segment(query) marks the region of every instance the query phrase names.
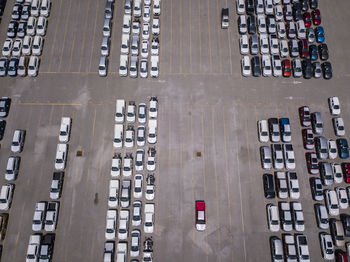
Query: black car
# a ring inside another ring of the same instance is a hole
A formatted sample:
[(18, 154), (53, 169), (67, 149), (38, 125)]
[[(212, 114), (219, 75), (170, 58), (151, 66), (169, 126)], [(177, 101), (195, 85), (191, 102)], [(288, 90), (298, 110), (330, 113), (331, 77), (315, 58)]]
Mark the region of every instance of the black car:
[(324, 79), (331, 79), (332, 77), (332, 67), (330, 62), (324, 62), (322, 65), (322, 67)]
[(3, 138), (4, 132), (5, 132), (6, 122), (5, 120), (0, 120), (0, 142)]
[(19, 25), (18, 26), (17, 33), (17, 37), (22, 38), (24, 38), (26, 34), (27, 22), (25, 21), (20, 21)]
[(342, 213), (344, 214), (340, 214), (340, 218), (343, 225), (344, 231), (344, 233), (346, 237), (350, 237), (350, 215), (346, 214)]
[(337, 147), (339, 156), (341, 159), (345, 159), (349, 158), (349, 148), (347, 140), (344, 138), (340, 138), (336, 140)]
[(252, 35), (255, 34), (256, 34), (256, 25), (255, 16), (253, 15), (249, 15), (247, 20), (248, 26), (248, 33)]
[(7, 97), (2, 97), (0, 100), (0, 117), (7, 117), (9, 112), (11, 101), (11, 99)]
[(275, 189), (273, 175), (271, 174), (264, 174), (263, 176), (264, 194), (266, 198), (271, 199), (271, 198), (275, 198)]
[(300, 0), (300, 3), (302, 11), (305, 12), (308, 10), (308, 0)]
[(253, 76), (258, 77), (261, 75), (261, 69), (260, 60), (258, 56), (254, 56), (251, 61), (252, 65), (252, 68)]
[(318, 47), (319, 55), (321, 60), (328, 60), (329, 57), (328, 48), (327, 44), (320, 44)]
[(316, 61), (318, 58), (318, 54), (316, 45), (312, 44), (313, 45), (309, 45), (309, 54), (310, 58), (312, 61)]
[(246, 0), (246, 13), (249, 14), (247, 15), (254, 14), (254, 9), (255, 11), (254, 6), (254, 1), (252, 0)]
[(51, 183), (50, 194), (50, 198), (53, 199), (59, 199), (61, 196), (63, 184), (64, 176), (64, 172), (54, 172), (53, 174), (53, 178)]
[(311, 61), (310, 59), (304, 59), (302, 62), (302, 66), (303, 76), (305, 79), (309, 79), (312, 78), (313, 74), (313, 70), (312, 66)]
[(40, 248), (39, 256), (39, 260), (51, 261), (53, 253), (54, 244), (55, 238), (55, 234), (51, 233), (49, 233), (43, 236)]
[(0, 0), (0, 16), (2, 16), (6, 5), (6, 0)]
[(8, 75), (12, 77), (13, 77), (17, 76), (17, 72), (19, 60), (17, 57), (12, 57), (10, 60), (8, 67)]
[(31, 5), (27, 3), (28, 4), (24, 4), (22, 10), (21, 20), (23, 21), (27, 21), (29, 19), (31, 10)]
[(293, 6), (293, 17), (295, 22), (301, 20), (302, 20), (302, 7), (299, 3), (295, 3)]
[(318, 7), (318, 0), (310, 0), (309, 3), (311, 9), (317, 9)]
[(15, 38), (17, 33), (18, 23), (17, 21), (11, 20), (8, 27), (7, 36), (10, 38)]

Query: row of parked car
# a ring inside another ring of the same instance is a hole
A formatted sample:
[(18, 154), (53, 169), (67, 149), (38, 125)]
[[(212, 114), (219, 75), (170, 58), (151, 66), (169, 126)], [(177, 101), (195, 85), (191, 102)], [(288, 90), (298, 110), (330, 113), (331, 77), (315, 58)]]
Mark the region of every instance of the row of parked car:
[[(324, 162), (327, 159), (345, 159), (349, 157), (347, 141), (345, 138), (331, 139), (327, 139), (322, 136), (314, 137), (314, 134), (322, 135), (324, 125), (321, 113), (318, 112), (310, 113), (310, 107), (304, 106), (299, 109), (300, 122), (302, 127), (305, 127), (302, 131), (304, 149), (308, 150), (312, 150), (316, 149), (316, 152), (309, 152), (305, 153), (308, 173), (312, 175), (320, 175), (320, 177), (310, 177), (310, 184), (313, 200), (319, 203), (314, 204), (314, 209), (317, 225), (320, 230), (326, 230), (330, 229), (330, 234), (327, 232), (319, 232), (319, 238), (322, 255), (325, 260), (332, 260), (336, 258), (337, 261), (348, 261), (350, 250), (350, 242), (345, 243), (345, 237), (350, 235), (350, 216), (345, 213), (341, 213), (341, 211), (346, 212), (349, 206), (350, 192), (350, 187), (344, 187), (342, 183), (350, 183), (350, 163)], [(341, 137), (345, 135), (344, 120), (340, 117), (341, 111), (340, 101), (338, 97), (330, 97), (328, 100), (329, 109), (332, 117), (333, 128), (336, 136)], [(341, 248), (345, 246), (349, 254), (340, 249), (335, 250), (336, 247)], [(328, 217), (340, 216), (340, 218), (330, 218)], [(318, 202), (324, 200), (324, 204)], [(319, 159), (324, 161), (319, 163)]]
[[(153, 4), (151, 0), (133, 0), (135, 1), (126, 0), (125, 3), (123, 22), (121, 48), (119, 75), (122, 76), (127, 76), (129, 73), (129, 77), (136, 78), (139, 74), (141, 78), (147, 78), (149, 70), (151, 77), (159, 77), (159, 51), (160, 45), (158, 37), (160, 33), (160, 24), (161, 4), (161, 0), (153, 0)], [(150, 70), (148, 65), (149, 49), (151, 49), (150, 64)]]
[[(7, 34), (8, 37), (5, 41), (2, 50), (3, 57), (0, 60), (0, 76), (4, 76), (8, 75), (14, 77), (18, 75), (21, 76), (37, 76), (40, 62), (39, 56), (41, 55), (44, 43), (44, 35), (45, 37), (51, 6), (51, 0), (16, 0), (16, 4), (14, 5)], [(17, 38), (13, 40), (16, 36)]]
[[(111, 172), (111, 179), (109, 183), (108, 209), (106, 219), (104, 261), (114, 261), (114, 256), (116, 256), (116, 261), (125, 261), (130, 256), (134, 262), (139, 260), (135, 259), (141, 256), (143, 261), (152, 261), (153, 257), (153, 242), (151, 238), (145, 237), (143, 253), (141, 246), (142, 224), (143, 226), (143, 232), (148, 235), (154, 233), (155, 204), (153, 203), (155, 191), (155, 177), (153, 173), (144, 174), (144, 171), (154, 172), (156, 168), (156, 147), (148, 147), (146, 160), (146, 149), (136, 148), (135, 160), (132, 153), (135, 143), (138, 147), (142, 147), (146, 145), (146, 127), (143, 125), (138, 126), (136, 143), (134, 140), (134, 123), (146, 124), (148, 118), (149, 133), (152, 133), (150, 125), (154, 122), (156, 126), (158, 114), (158, 102), (156, 97), (151, 97), (148, 109), (145, 103), (141, 103), (137, 107), (134, 101), (130, 101), (127, 106), (124, 99), (120, 99), (116, 100), (115, 126), (115, 133), (114, 146), (122, 151), (123, 143), (126, 150), (124, 158), (122, 158), (122, 152), (115, 153), (112, 159)], [(156, 136), (152, 137), (148, 137), (147, 142), (150, 144), (156, 144)], [(118, 239), (117, 247), (115, 252), (115, 239)], [(123, 137), (125, 125), (125, 139)], [(145, 196), (146, 203), (142, 203)], [(117, 229), (117, 220), (119, 226)], [(128, 241), (130, 236), (130, 245)], [(134, 176), (134, 168), (136, 173)]]

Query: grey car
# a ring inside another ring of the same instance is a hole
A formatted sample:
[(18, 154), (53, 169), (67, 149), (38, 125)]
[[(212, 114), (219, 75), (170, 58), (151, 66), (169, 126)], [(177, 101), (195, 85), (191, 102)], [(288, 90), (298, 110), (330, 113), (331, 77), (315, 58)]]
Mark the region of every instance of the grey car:
[(324, 160), (328, 158), (328, 147), (327, 140), (326, 138), (322, 136), (319, 136), (315, 138), (315, 142), (316, 148), (317, 157), (322, 160)]
[(107, 2), (105, 8), (105, 18), (110, 19), (114, 18), (113, 17), (113, 13), (114, 7), (112, 2)]
[(314, 133), (319, 135), (322, 134), (323, 130), (323, 122), (322, 117), (320, 112), (315, 112), (311, 114), (311, 120), (312, 128)]
[(315, 212), (316, 216), (317, 224), (320, 229), (324, 229), (325, 230), (329, 228), (329, 224), (328, 213), (326, 208), (325, 205), (320, 204), (316, 204), (315, 207)]
[(250, 51), (252, 55), (257, 55), (259, 51), (258, 39), (257, 35), (252, 35), (250, 38)]
[(320, 175), (322, 182), (324, 186), (331, 186), (334, 182), (334, 178), (332, 170), (330, 163), (326, 162), (321, 162), (319, 163), (320, 171)]
[(7, 72), (8, 63), (8, 59), (6, 57), (2, 57), (1, 59), (0, 57), (0, 76), (6, 76)]
[(320, 78), (322, 76), (322, 72), (320, 62), (314, 62), (312, 65), (313, 72), (313, 76), (316, 78)]
[(267, 169), (268, 170), (272, 168), (272, 162), (271, 151), (269, 147), (267, 146), (264, 146), (260, 147), (261, 162), (262, 166), (263, 169)]
[(294, 77), (298, 78), (302, 76), (302, 69), (301, 60), (298, 58), (294, 58), (292, 62), (293, 74)]
[(140, 63), (140, 77), (143, 78), (147, 78), (148, 76), (148, 63), (147, 59), (142, 59)]
[(293, 57), (298, 57), (299, 53), (298, 43), (297, 40), (294, 39), (289, 41), (289, 46), (290, 56)]
[(315, 41), (315, 33), (313, 28), (309, 27), (307, 30), (307, 38), (309, 43), (314, 43)]
[(130, 63), (130, 77), (135, 78), (138, 76), (138, 60), (137, 56), (131, 56)]

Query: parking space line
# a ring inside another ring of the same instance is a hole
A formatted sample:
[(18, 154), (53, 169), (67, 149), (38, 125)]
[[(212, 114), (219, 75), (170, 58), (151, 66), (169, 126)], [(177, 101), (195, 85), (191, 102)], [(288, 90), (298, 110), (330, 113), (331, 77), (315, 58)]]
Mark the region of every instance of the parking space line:
[(171, 10), (170, 17), (171, 22), (170, 29), (170, 73), (174, 72), (173, 71), (172, 65), (173, 55), (173, 0), (171, 0), (170, 3)]
[(33, 108), (34, 107), (30, 106), (29, 115), (27, 119), (25, 127), (26, 127), (26, 130), (30, 129), (29, 128), (29, 124), (31, 121), (32, 114)]
[[(203, 153), (202, 162), (202, 171), (204, 187), (203, 192), (204, 190), (203, 196), (204, 194), (204, 199), (206, 199), (206, 186), (205, 167), (205, 150), (204, 127), (204, 107), (202, 107), (201, 118), (201, 126), (202, 136), (201, 140), (203, 148), (202, 149)], [(205, 230), (205, 234), (206, 250), (206, 261), (208, 262), (209, 258), (208, 243), (208, 230)]]
[(199, 40), (200, 44), (199, 49), (200, 55), (199, 59), (200, 73), (202, 72), (202, 50), (201, 35), (201, 28), (200, 13), (200, 0), (198, 0), (198, 10), (199, 26), (198, 24), (199, 31), (198, 29), (199, 35)]
[[(216, 193), (217, 207), (217, 211), (218, 235), (218, 240), (219, 250), (221, 251), (221, 232), (220, 226), (221, 228), (220, 217), (220, 202), (218, 194), (218, 181), (216, 167), (216, 158), (217, 154), (216, 151), (215, 136), (216, 138), (215, 131), (215, 116), (214, 118), (215, 107), (213, 104), (211, 107), (211, 112), (212, 132), (213, 154), (213, 162), (214, 170)], [(221, 261), (221, 256), (219, 251), (218, 253), (219, 261)]]
[(69, 8), (68, 13), (66, 20), (65, 30), (64, 35), (62, 46), (60, 58), (58, 69), (59, 73), (61, 70), (61, 66), (63, 54), (64, 53), (66, 37), (68, 29), (68, 25), (70, 16), (72, 0), (70, 0)]
[[(97, 111), (95, 107), (94, 111), (94, 115), (92, 125), (92, 133), (90, 138), (90, 142), (89, 151), (88, 153), (91, 153), (92, 151), (94, 136), (95, 132), (96, 116), (96, 111)], [(90, 169), (89, 167), (87, 174), (87, 181), (89, 181), (90, 177)]]
[[(20, 252), (16, 252), (17, 250), (18, 244), (20, 239), (21, 231), (19, 231), (16, 236), (16, 242), (15, 242), (16, 244), (14, 248), (15, 252), (13, 253), (15, 254), (14, 261), (16, 261), (17, 254)], [(23, 202), (23, 205), (21, 210), (21, 214), (19, 220), (19, 225), (23, 224), (22, 223), (23, 216), (25, 207), (25, 202)], [(22, 238), (21, 239), (22, 241)]]
[[(228, 37), (229, 49), (230, 65), (230, 73), (232, 76), (232, 57), (231, 42), (231, 37), (230, 26), (228, 29)], [(228, 7), (228, 5), (227, 0), (226, 1), (226, 7)]]
[[(248, 160), (248, 164), (249, 170), (251, 170), (251, 166), (250, 161), (251, 157), (250, 156), (249, 141), (248, 126), (248, 117), (245, 117), (245, 127), (246, 143), (247, 148)], [(245, 107), (244, 110), (245, 114), (243, 115), (247, 116), (247, 113)]]
[(183, 23), (182, 16), (182, 0), (179, 0), (180, 6), (180, 73), (184, 72), (183, 71), (182, 66), (182, 54), (183, 56), (182, 50), (183, 46), (182, 29), (182, 21)]
[[(48, 71), (52, 70), (51, 69), (51, 61), (53, 60), (54, 56), (54, 54), (53, 53), (56, 41), (56, 39), (58, 28), (59, 23), (61, 14), (62, 14), (62, 2), (64, 1), (60, 1), (59, 13), (57, 17), (57, 21), (55, 30), (53, 43), (51, 48), (50, 55), (49, 63), (48, 67)], [(44, 72), (39, 72), (42, 73)]]
[(91, 69), (92, 59), (95, 43), (96, 28), (98, 13), (100, 5), (100, 1), (98, 1), (97, 4), (96, 12), (95, 17), (94, 27), (93, 36), (92, 46), (90, 55), (89, 66), (89, 70), (87, 71), (91, 72)]
[[(190, 22), (189, 24), (190, 40), (190, 45), (189, 49), (190, 53), (190, 73), (192, 73), (192, 26)], [(192, 0), (189, 0), (189, 20), (192, 16), (192, 9), (191, 11), (192, 5)]]
[[(217, 30), (218, 47), (219, 62), (220, 66), (219, 68), (220, 72), (221, 74), (222, 72), (222, 65), (221, 48), (221, 41), (220, 30)], [(216, 0), (216, 14), (219, 14), (219, 11), (218, 2), (220, 0)], [(226, 6), (227, 8), (227, 4), (226, 2)], [(216, 15), (215, 17), (217, 17)]]
[[(236, 154), (237, 168), (238, 184), (239, 192), (240, 206), (241, 220), (242, 228), (243, 242), (244, 260), (245, 261), (247, 261), (246, 247), (245, 232), (244, 218), (243, 211), (242, 188), (241, 190), (240, 165), (239, 155), (237, 152)], [(237, 126), (236, 115), (235, 113), (234, 116), (234, 126)], [(234, 144), (238, 145), (238, 137), (236, 134), (235, 139), (236, 137), (236, 143)], [(237, 110), (238, 112), (241, 110)], [(250, 171), (250, 168), (249, 169)]]
[(80, 106), (84, 105), (80, 103), (54, 103), (46, 102), (48, 103), (40, 102), (24, 102), (18, 101), (18, 105), (35, 106)]
[[(89, 30), (86, 30), (84, 33), (82, 44), (82, 46), (80, 54), (79, 63), (79, 67), (78, 71), (81, 72), (81, 64), (83, 53), (85, 50), (86, 35)], [(86, 17), (84, 25), (86, 25), (88, 21), (89, 16), (88, 15), (90, 8), (90, 2), (92, 1), (88, 0), (88, 9), (87, 7)]]
[[(76, 37), (77, 34), (75, 33), (74, 32), (73, 37), (71, 52), (69, 66), (68, 72), (69, 71), (71, 71), (72, 61), (74, 49)], [(80, 10), (80, 6), (81, 2), (80, 0), (78, 3), (78, 10)]]
[(211, 40), (210, 23), (210, 9), (209, 0), (207, 0), (208, 14), (207, 14), (208, 30), (209, 49), (209, 59), (210, 69), (210, 73), (212, 73), (212, 47)]
[[(226, 173), (225, 171), (226, 176), (226, 180), (227, 196), (228, 202), (229, 218), (230, 232), (233, 233), (232, 226), (232, 220), (231, 207), (230, 188), (229, 176), (228, 159), (228, 151), (226, 129), (226, 125), (225, 110), (223, 105), (222, 107), (222, 113), (223, 123), (224, 141), (225, 159), (225, 163)], [(231, 254), (232, 262), (234, 261), (233, 249), (231, 249)], [(233, 245), (233, 240), (231, 236), (231, 245)]]
[[(194, 150), (195, 152), (194, 145), (193, 127), (192, 118), (192, 113), (193, 115), (192, 107), (192, 103), (190, 106), (190, 124), (191, 140), (192, 152), (191, 156), (192, 170), (191, 178), (192, 186), (193, 203), (195, 202), (195, 197), (194, 186), (195, 188), (194, 181)], [(193, 242), (195, 239), (195, 232), (193, 229), (193, 233), (192, 236)]]

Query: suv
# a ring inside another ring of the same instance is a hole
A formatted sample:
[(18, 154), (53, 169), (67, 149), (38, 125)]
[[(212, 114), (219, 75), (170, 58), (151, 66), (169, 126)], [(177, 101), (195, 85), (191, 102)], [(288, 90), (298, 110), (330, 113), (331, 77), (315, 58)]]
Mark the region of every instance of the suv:
[(60, 198), (61, 196), (63, 184), (64, 174), (64, 172), (54, 172), (50, 190), (50, 198), (54, 200), (56, 200)]
[(270, 134), (270, 138), (272, 142), (280, 142), (280, 129), (278, 123), (278, 119), (276, 118), (270, 118), (269, 120), (268, 118), (269, 130)]
[(266, 146), (264, 146), (260, 147), (261, 162), (263, 170), (264, 169), (271, 169), (272, 167), (272, 161), (270, 148)]
[(275, 191), (274, 182), (272, 174), (264, 174), (263, 177), (264, 193), (266, 198), (270, 199), (275, 197)]
[(42, 238), (39, 255), (39, 261), (51, 261), (53, 253), (55, 237), (55, 234), (50, 233), (45, 235)]

